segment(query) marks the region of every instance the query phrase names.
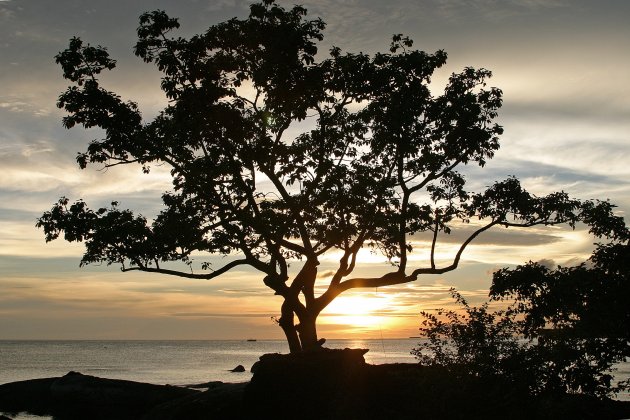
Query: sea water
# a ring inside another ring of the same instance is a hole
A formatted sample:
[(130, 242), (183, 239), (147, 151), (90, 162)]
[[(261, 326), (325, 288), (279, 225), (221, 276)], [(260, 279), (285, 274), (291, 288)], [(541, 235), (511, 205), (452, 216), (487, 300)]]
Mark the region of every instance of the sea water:
[[(29, 379), (63, 376), (70, 371), (106, 378), (123, 379), (158, 384), (185, 385), (198, 384), (211, 381), (238, 382), (250, 381), (252, 375), (249, 368), (265, 353), (288, 353), (288, 346), (284, 340), (261, 340), (161, 341), (0, 341), (0, 384)], [(395, 363), (415, 363), (415, 358), (409, 353), (422, 339), (405, 339), (327, 340), (326, 348), (365, 348), (370, 350), (365, 356), (366, 362), (372, 364)], [(614, 374), (618, 379), (630, 378), (630, 363), (621, 363)], [(46, 419), (50, 418), (21, 414), (17, 419)], [(246, 368), (245, 372), (229, 372), (239, 364)], [(622, 400), (630, 400), (630, 394), (626, 392), (616, 396)]]
[[(167, 341), (0, 341), (0, 384), (30, 379), (62, 376), (71, 371), (104, 378), (123, 379), (158, 384), (185, 385), (205, 383), (210, 381), (245, 382), (251, 379), (251, 366), (265, 353), (288, 353), (288, 346), (285, 340), (257, 340)], [(370, 350), (365, 356), (366, 361), (371, 364), (394, 363), (412, 363), (416, 360), (409, 352), (417, 345), (418, 339), (390, 339), (386, 340), (327, 340), (326, 348), (365, 348)], [(26, 420), (50, 420), (49, 416), (38, 416), (21, 413), (13, 419)], [(244, 365), (246, 372), (229, 372), (238, 365)]]
[[(259, 340), (255, 341), (239, 340), (216, 340), (212, 341), (0, 341), (0, 384), (29, 379), (63, 376), (70, 371), (106, 378), (123, 379), (158, 384), (182, 385), (203, 383), (208, 381), (243, 382), (251, 378), (250, 367), (265, 353), (288, 353), (288, 346), (284, 340)], [(365, 348), (370, 350), (365, 356), (366, 361), (371, 364), (394, 363), (413, 363), (415, 359), (410, 353), (411, 349), (417, 346), (418, 339), (390, 339), (386, 340), (327, 340), (326, 348)], [(243, 365), (247, 371), (238, 373), (229, 372), (238, 365)]]

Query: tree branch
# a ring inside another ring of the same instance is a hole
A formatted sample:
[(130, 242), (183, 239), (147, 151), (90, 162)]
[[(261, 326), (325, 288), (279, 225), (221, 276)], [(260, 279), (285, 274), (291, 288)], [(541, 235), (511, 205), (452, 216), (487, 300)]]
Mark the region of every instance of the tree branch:
[(435, 268), (435, 248), (437, 240), (439, 224), (439, 216), (438, 209), (436, 209), (435, 214), (435, 222), (434, 226), (433, 237), (431, 247), (431, 251), (430, 258), (431, 268)]
[(299, 207), (297, 209), (293, 199), (284, 187), (282, 183), (269, 168), (262, 166), (261, 167), (262, 172), (268, 177), (280, 194), (283, 199), (284, 199), (291, 210), (293, 218), (297, 223), (304, 248), (304, 253), (307, 257), (307, 258), (315, 256), (313, 248), (310, 242), (310, 238), (306, 229), (304, 221), (300, 213)]
[(494, 226), (500, 223), (498, 220), (495, 220), (490, 223), (480, 228), (474, 232), (463, 242), (458, 251), (454, 259), (452, 264), (446, 267), (440, 269), (432, 268), (423, 268), (414, 270), (410, 276), (411, 280), (410, 281), (417, 279), (417, 276), (421, 274), (442, 274), (446, 272), (451, 271), (457, 268), (462, 255), (467, 246), (480, 234)]
[(460, 162), (459, 160), (455, 160), (452, 164), (444, 168), (441, 172), (437, 173), (433, 172), (426, 177), (422, 182), (410, 188), (409, 189), (410, 193), (413, 193), (423, 188), (431, 181), (439, 178), (443, 176), (447, 173), (453, 170)]
[(402, 271), (390, 272), (380, 277), (358, 278), (350, 279), (330, 286), (328, 290), (317, 299), (317, 307), (320, 312), (340, 294), (348, 290), (356, 288), (369, 288), (389, 286), (399, 284), (415, 281), (419, 275), (426, 274), (443, 274), (454, 270), (457, 268), (463, 252), (470, 243), (480, 234), (494, 226), (500, 223), (497, 219), (472, 233), (460, 247), (453, 261), (450, 265), (440, 268), (431, 267), (429, 268), (420, 268), (413, 271), (411, 275), (405, 275)]
[(138, 271), (164, 274), (187, 278), (210, 280), (223, 274), (235, 267), (242, 265), (247, 265), (254, 266), (249, 259), (244, 259), (242, 260), (236, 260), (229, 263), (217, 270), (215, 270), (211, 273), (201, 274), (188, 273), (174, 270), (141, 266), (128, 268), (122, 267), (121, 272)]

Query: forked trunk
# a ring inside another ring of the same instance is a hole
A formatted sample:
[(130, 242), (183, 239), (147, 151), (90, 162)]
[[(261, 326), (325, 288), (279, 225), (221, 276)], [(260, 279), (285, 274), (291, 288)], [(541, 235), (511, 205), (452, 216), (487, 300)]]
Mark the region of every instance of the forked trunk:
[(294, 322), (294, 315), (292, 311), (288, 310), (287, 305), (283, 304), (282, 311), (282, 316), (280, 317), (279, 324), (285, 334), (289, 347), (290, 353), (296, 353), (304, 351), (311, 351), (319, 349), (322, 344), (322, 340), (318, 340), (316, 325), (316, 315), (305, 317), (297, 326)]
[[(304, 351), (312, 351), (321, 347), (323, 340), (317, 340), (316, 320), (321, 310), (315, 303), (314, 293), (313, 289), (317, 276), (317, 266), (319, 265), (316, 256), (308, 259), (293, 281), (290, 288), (282, 289), (282, 293), (276, 293), (283, 295), (285, 299), (281, 308), (281, 317), (279, 321), (280, 325), (284, 332), (288, 342), (291, 353), (296, 353)], [(298, 299), (301, 292), (304, 296), (304, 304)], [(299, 323), (296, 324), (295, 319), (296, 315), (299, 319)]]

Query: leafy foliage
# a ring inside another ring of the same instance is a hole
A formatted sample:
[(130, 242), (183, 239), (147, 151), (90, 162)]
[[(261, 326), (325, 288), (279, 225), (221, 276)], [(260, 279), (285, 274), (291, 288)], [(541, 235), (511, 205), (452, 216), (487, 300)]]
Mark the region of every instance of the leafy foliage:
[[(67, 79), (75, 84), (59, 96), (58, 106), (68, 112), (64, 126), (100, 127), (105, 135), (76, 156), (80, 167), (137, 164), (147, 173), (155, 165), (170, 167), (173, 189), (163, 194), (164, 209), (153, 221), (116, 207), (90, 210), (82, 200), (72, 204), (64, 197), (37, 221), (50, 241), (63, 234), (68, 241), (85, 241), (86, 251), (81, 263), (122, 264), (123, 271), (136, 270), (210, 280), (242, 264), (259, 271), (265, 284), (284, 299), (280, 321), (293, 351), (317, 346), (315, 323), (318, 314), (339, 294), (352, 288), (384, 286), (416, 280), (421, 274), (439, 274), (456, 269), (466, 245), (492, 226), (527, 226), (577, 222), (582, 215), (583, 203), (558, 192), (542, 198), (525, 192), (515, 177), (496, 183), (482, 193), (467, 192), (465, 178), (456, 168), (466, 165), (484, 166), (498, 148), (502, 127), (494, 122), (502, 102), (502, 90), (485, 85), (492, 73), (484, 69), (467, 68), (451, 75), (443, 93), (435, 96), (429, 88), (432, 74), (446, 63), (445, 51), (429, 53), (414, 49), (410, 38), (394, 35), (389, 53), (369, 54), (344, 52), (335, 46), (325, 58), (316, 48), (326, 24), (319, 19), (308, 19), (303, 6), (286, 10), (271, 0), (251, 5), (248, 19), (228, 19), (189, 39), (173, 36), (180, 23), (160, 10), (142, 14), (134, 54), (162, 72), (161, 87), (170, 103), (151, 122), (143, 120), (137, 105), (100, 86), (99, 73), (116, 67), (105, 48), (72, 38), (68, 49), (55, 56)], [(451, 262), (438, 267), (434, 259), (436, 244), (459, 223), (474, 223), (477, 228), (463, 243)], [(367, 247), (388, 257), (394, 269), (380, 277), (352, 277), (359, 250)], [(319, 258), (327, 252), (340, 252), (340, 263), (321, 296), (314, 296)], [(409, 267), (407, 255), (413, 251), (413, 237), (424, 232), (432, 237), (429, 261), (417, 267)], [(192, 254), (225, 256), (225, 265), (217, 268), (209, 264), (177, 270), (161, 267), (167, 262), (190, 263)], [(298, 273), (289, 272), (290, 261), (304, 261)]]
[(463, 373), (477, 375), (503, 375), (508, 369), (519, 350), (519, 346), (515, 338), (519, 331), (518, 323), (504, 311), (490, 312), (488, 302), (479, 307), (471, 307), (462, 295), (451, 288), (451, 295), (462, 308), (464, 312), (440, 309), (436, 313), (422, 312), (424, 318), (420, 332), (429, 340), (412, 352), (423, 365), (434, 365), (447, 366)]
[(586, 206), (596, 217), (590, 218), (591, 231), (612, 241), (598, 245), (588, 262), (572, 267), (559, 267), (553, 270), (532, 261), (512, 269), (504, 268), (494, 273), (490, 295), (491, 301), (509, 303), (506, 309), (489, 312), (488, 302), (479, 307), (471, 307), (461, 295), (452, 290), (453, 295), (464, 312), (439, 310), (436, 314), (423, 312), (422, 334), (429, 339), (413, 352), (422, 364), (445, 366), (459, 373), (477, 376), (502, 376), (531, 394), (577, 392), (602, 397), (629, 387), (630, 382), (614, 383), (610, 373), (614, 365), (630, 357), (630, 265), (630, 233), (621, 218), (612, 214), (612, 206), (606, 202)]

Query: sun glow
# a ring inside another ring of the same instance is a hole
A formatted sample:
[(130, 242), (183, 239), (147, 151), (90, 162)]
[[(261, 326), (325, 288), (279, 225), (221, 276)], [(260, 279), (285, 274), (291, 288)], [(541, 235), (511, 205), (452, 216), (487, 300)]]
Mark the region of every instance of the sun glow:
[(334, 300), (322, 313), (321, 320), (323, 324), (330, 324), (352, 327), (356, 327), (362, 330), (375, 330), (386, 327), (392, 322), (390, 318), (386, 316), (386, 313), (391, 311), (393, 307), (391, 296), (381, 295), (374, 295), (374, 293), (358, 293), (351, 295), (341, 296)]

